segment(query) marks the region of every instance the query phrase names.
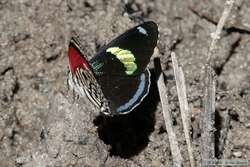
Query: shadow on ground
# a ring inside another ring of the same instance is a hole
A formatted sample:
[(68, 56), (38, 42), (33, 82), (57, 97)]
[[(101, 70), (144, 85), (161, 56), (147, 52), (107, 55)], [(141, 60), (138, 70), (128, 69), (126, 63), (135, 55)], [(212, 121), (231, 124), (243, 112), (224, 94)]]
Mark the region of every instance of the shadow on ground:
[(155, 119), (155, 115), (156, 107), (159, 101), (159, 97), (155, 79), (156, 78), (153, 70), (150, 70), (152, 75), (151, 76), (151, 85), (149, 93), (140, 105), (134, 109), (131, 113), (124, 115), (119, 116), (109, 117), (102, 115), (97, 116), (94, 121), (94, 123), (98, 128), (98, 134), (101, 140), (103, 140), (106, 144), (111, 145), (110, 152), (110, 156), (114, 155), (115, 156), (119, 156), (123, 158), (129, 158), (136, 155), (144, 149), (147, 145), (149, 141), (149, 137), (150, 133), (154, 130)]

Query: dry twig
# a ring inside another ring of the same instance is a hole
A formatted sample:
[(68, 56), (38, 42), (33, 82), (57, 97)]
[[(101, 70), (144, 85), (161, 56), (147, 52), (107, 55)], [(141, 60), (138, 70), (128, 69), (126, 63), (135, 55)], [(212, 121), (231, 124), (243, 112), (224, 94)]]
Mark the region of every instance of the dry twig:
[(211, 41), (209, 49), (207, 56), (207, 64), (208, 62), (210, 66), (211, 61), (211, 57), (214, 53), (214, 52), (217, 42), (220, 38), (220, 37), (223, 27), (224, 26), (227, 19), (230, 13), (233, 6), (235, 0), (227, 0), (225, 3), (225, 7), (222, 15), (217, 25), (216, 30), (215, 32), (211, 34), (212, 41)]
[(157, 84), (160, 96), (163, 112), (166, 128), (168, 135), (170, 146), (172, 156), (173, 160), (173, 166), (177, 167), (181, 167), (183, 164), (183, 160), (178, 144), (177, 140), (176, 135), (172, 126), (172, 122), (169, 105), (168, 103), (168, 99), (166, 87), (164, 81), (163, 72), (162, 74), (160, 61), (159, 59), (155, 59), (155, 64), (156, 72), (158, 68), (159, 70), (159, 77), (157, 81)]
[(189, 132), (190, 126), (190, 113), (188, 105), (187, 97), (186, 92), (185, 80), (182, 68), (178, 66), (178, 63), (174, 52), (171, 53), (173, 68), (174, 68), (174, 72), (176, 83), (178, 97), (180, 105), (180, 108), (183, 125), (184, 132), (187, 145), (188, 149), (189, 158), (191, 167), (193, 167), (195, 166), (195, 162), (193, 154), (193, 150), (191, 144), (190, 136)]
[(204, 166), (206, 165), (204, 161), (209, 159), (214, 158), (215, 154), (214, 141), (214, 131), (215, 105), (215, 77), (213, 69), (211, 67), (211, 58), (214, 53), (217, 42), (220, 38), (220, 34), (232, 8), (234, 3), (234, 0), (227, 0), (225, 4), (225, 7), (222, 15), (220, 19), (215, 32), (211, 34), (212, 39), (208, 52), (207, 56), (207, 60), (205, 68), (205, 75), (204, 84), (205, 88), (204, 93), (204, 112), (202, 112), (201, 120), (202, 132), (203, 132), (201, 138), (201, 151), (202, 165)]
[[(202, 112), (201, 119), (202, 132), (201, 139), (201, 153), (202, 161), (214, 158), (215, 152), (214, 141), (215, 143), (214, 133), (215, 129), (214, 129), (215, 109), (215, 81), (212, 69), (208, 67), (207, 68), (207, 73), (205, 78), (204, 103), (204, 111)], [(203, 161), (202, 164), (204, 164), (205, 165)]]

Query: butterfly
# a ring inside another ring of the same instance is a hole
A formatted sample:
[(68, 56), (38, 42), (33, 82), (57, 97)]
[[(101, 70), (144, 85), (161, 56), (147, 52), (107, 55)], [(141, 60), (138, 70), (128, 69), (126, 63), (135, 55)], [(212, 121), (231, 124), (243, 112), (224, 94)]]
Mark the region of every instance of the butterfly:
[(68, 82), (71, 88), (81, 96), (87, 96), (90, 101), (103, 113), (106, 115), (115, 115), (128, 113), (141, 103), (148, 93), (150, 86), (150, 72), (147, 66), (157, 44), (158, 38), (158, 29), (157, 24), (152, 21), (149, 21), (128, 30), (100, 49), (100, 50), (92, 59), (88, 61), (83, 52), (82, 46), (77, 37), (72, 37), (69, 43), (68, 55), (69, 63), (69, 69)]

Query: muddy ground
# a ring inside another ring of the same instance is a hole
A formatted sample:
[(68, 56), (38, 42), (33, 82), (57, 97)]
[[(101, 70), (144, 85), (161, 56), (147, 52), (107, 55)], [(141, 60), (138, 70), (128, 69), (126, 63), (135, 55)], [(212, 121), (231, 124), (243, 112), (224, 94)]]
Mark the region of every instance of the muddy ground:
[[(224, 7), (224, 1), (210, 0), (171, 0), (81, 0), (53, 0), (49, 1), (37, 0), (0, 0), (0, 125), (0, 167), (63, 166), (104, 166), (111, 167), (124, 166), (163, 167), (172, 165), (167, 133), (165, 127), (154, 75), (152, 77), (153, 84), (147, 97), (135, 111), (127, 115), (112, 118), (104, 117), (96, 111), (86, 98), (81, 98), (73, 104), (71, 95), (68, 90), (66, 82), (68, 68), (67, 63), (67, 46), (73, 30), (79, 34), (87, 57), (91, 58), (98, 49), (120, 33), (144, 20), (153, 20), (158, 24), (160, 33), (158, 46), (169, 94), (169, 99), (173, 116), (173, 122), (186, 166), (188, 166), (187, 153), (180, 116), (171, 60), (169, 55), (170, 51), (175, 51), (180, 64), (185, 72), (190, 110), (194, 116), (192, 119), (193, 131), (192, 135), (196, 161), (200, 161), (199, 147), (200, 139), (199, 120), (203, 105), (203, 68), (206, 58), (207, 49), (211, 40), (210, 35), (215, 29), (215, 25), (220, 17)], [(213, 60), (213, 67), (217, 75), (216, 112), (216, 156), (229, 159), (237, 158), (244, 159), (250, 159), (250, 16), (250, 1), (238, 0), (224, 30)], [(222, 150), (219, 146), (222, 137), (226, 135), (225, 146)], [(152, 72), (153, 62), (149, 66)]]

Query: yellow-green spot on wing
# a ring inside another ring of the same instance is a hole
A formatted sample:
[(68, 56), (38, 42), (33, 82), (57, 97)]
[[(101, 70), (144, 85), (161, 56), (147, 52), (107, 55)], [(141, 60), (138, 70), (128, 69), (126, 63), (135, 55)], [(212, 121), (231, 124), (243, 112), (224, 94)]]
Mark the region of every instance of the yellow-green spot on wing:
[(137, 67), (136, 63), (135, 62), (135, 57), (131, 51), (119, 48), (120, 47), (111, 47), (107, 49), (106, 52), (110, 52), (111, 54), (115, 55), (118, 60), (119, 58), (119, 61), (123, 63), (126, 69), (126, 71), (125, 71), (127, 75), (131, 75), (136, 71)]
[(109, 52), (115, 55), (121, 50), (119, 47), (111, 47), (107, 49), (106, 52)]
[(132, 75), (137, 68), (137, 65), (133, 62), (124, 62), (124, 64), (127, 70), (126, 69), (126, 73), (129, 75)]

